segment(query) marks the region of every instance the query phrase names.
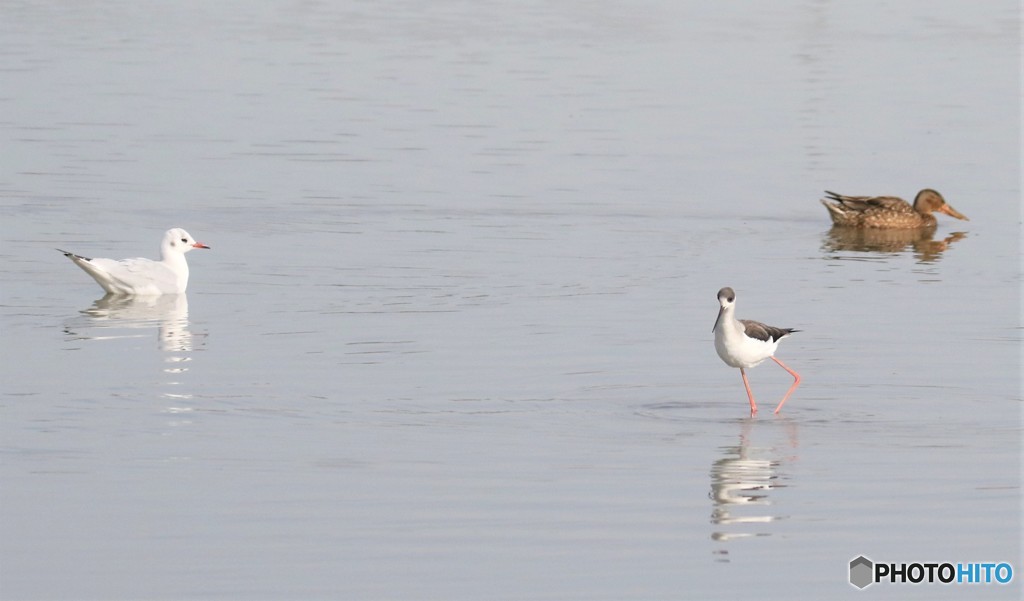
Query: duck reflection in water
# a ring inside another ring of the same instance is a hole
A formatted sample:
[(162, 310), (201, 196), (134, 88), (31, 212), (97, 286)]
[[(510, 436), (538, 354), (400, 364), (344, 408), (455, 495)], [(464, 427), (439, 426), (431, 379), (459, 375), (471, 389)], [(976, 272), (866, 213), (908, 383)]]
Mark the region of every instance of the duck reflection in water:
[(943, 253), (955, 242), (965, 238), (968, 234), (961, 232), (955, 232), (941, 239), (934, 239), (935, 228), (907, 229), (870, 229), (833, 226), (825, 236), (822, 247), (825, 252), (867, 252), (895, 254), (911, 250), (919, 263), (927, 264), (937, 262)]
[[(743, 420), (737, 446), (725, 446), (720, 449), (722, 456), (712, 464), (710, 472), (711, 489), (709, 494), (712, 504), (711, 522), (712, 526), (711, 539), (722, 544), (737, 539), (771, 536), (771, 523), (786, 518), (772, 509), (771, 491), (788, 486), (789, 476), (786, 472), (786, 465), (798, 459), (795, 450), (798, 446), (797, 427), (793, 422), (784, 421), (760, 424), (750, 420)], [(785, 438), (769, 446), (754, 446), (750, 439), (755, 426), (759, 433), (781, 433)], [(729, 549), (723, 546), (714, 549), (713, 554), (719, 562), (729, 562)]]

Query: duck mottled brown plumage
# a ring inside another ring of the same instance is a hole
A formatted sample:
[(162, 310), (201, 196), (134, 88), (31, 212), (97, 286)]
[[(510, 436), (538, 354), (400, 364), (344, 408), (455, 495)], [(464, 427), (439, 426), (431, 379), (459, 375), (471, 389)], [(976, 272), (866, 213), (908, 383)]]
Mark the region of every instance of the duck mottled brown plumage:
[(923, 189), (917, 194), (913, 206), (901, 198), (888, 196), (845, 196), (826, 190), (828, 198), (820, 200), (828, 210), (834, 224), (838, 226), (865, 228), (890, 229), (934, 228), (938, 223), (932, 212), (941, 212), (958, 219), (969, 220), (968, 218), (951, 207), (938, 192), (932, 189)]

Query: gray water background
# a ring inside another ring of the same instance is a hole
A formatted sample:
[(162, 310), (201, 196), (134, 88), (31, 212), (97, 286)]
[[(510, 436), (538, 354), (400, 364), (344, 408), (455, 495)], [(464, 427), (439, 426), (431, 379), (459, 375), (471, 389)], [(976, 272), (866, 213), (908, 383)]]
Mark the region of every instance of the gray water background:
[[(0, 244), (2, 355), (0, 423), (0, 595), (4, 599), (626, 599), (1021, 598), (1020, 14), (1013, 1), (551, 2), (29, 2), (3, 2), (0, 23)], [(182, 226), (213, 250), (192, 252), (188, 297), (105, 303), (96, 284), (52, 248), (105, 257), (155, 256), (163, 230)], [(970, 222), (947, 219), (925, 240), (854, 240), (830, 230), (821, 191), (912, 196), (922, 187), (936, 187)], [(801, 329), (777, 353), (804, 380), (779, 417), (770, 413), (791, 379), (770, 361), (749, 373), (763, 411), (751, 421), (739, 373), (720, 362), (712, 345), (717, 289), (728, 284), (738, 292), (738, 316)], [(860, 554), (884, 562), (1012, 562), (1016, 579), (1008, 586), (876, 585), (861, 593), (847, 583), (847, 563)]]

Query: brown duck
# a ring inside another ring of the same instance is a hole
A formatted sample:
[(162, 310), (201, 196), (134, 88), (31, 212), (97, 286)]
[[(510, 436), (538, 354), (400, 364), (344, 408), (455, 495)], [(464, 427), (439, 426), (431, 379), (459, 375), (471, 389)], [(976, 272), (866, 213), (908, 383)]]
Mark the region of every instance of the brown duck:
[(937, 191), (930, 189), (923, 189), (918, 193), (912, 206), (904, 200), (897, 197), (881, 196), (876, 197), (858, 196), (846, 196), (827, 191), (828, 198), (820, 200), (828, 210), (835, 225), (849, 227), (887, 229), (910, 229), (935, 227), (938, 223), (932, 212), (941, 212), (958, 219), (969, 220), (968, 218), (951, 207)]

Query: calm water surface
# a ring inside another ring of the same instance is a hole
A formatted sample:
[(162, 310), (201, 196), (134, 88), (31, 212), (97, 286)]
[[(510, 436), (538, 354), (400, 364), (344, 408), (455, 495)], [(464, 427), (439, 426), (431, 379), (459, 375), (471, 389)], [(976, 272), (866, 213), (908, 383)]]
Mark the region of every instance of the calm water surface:
[[(0, 435), (0, 598), (9, 599), (624, 599), (1021, 598), (1021, 409), (1019, 8), (1016, 2), (733, 2), (295, 3), (9, 3), (0, 22), (0, 186), (3, 360)], [(93, 256), (155, 256), (163, 230), (183, 226), (213, 250), (192, 253), (189, 295), (136, 301), (112, 300), (53, 247)], [(778, 353), (804, 380), (779, 417), (769, 413), (791, 378), (770, 362), (749, 373), (763, 413), (749, 420), (742, 380), (712, 350), (716, 291), (727, 284), (738, 291), (738, 316), (800, 329)], [(921, 237), (853, 237), (829, 228), (821, 191), (912, 196), (922, 187), (936, 187), (970, 222), (941, 218), (937, 232)], [(1005, 586), (875, 585), (863, 593), (848, 585), (847, 562), (861, 554), (882, 562), (1010, 562), (1015, 582)]]

